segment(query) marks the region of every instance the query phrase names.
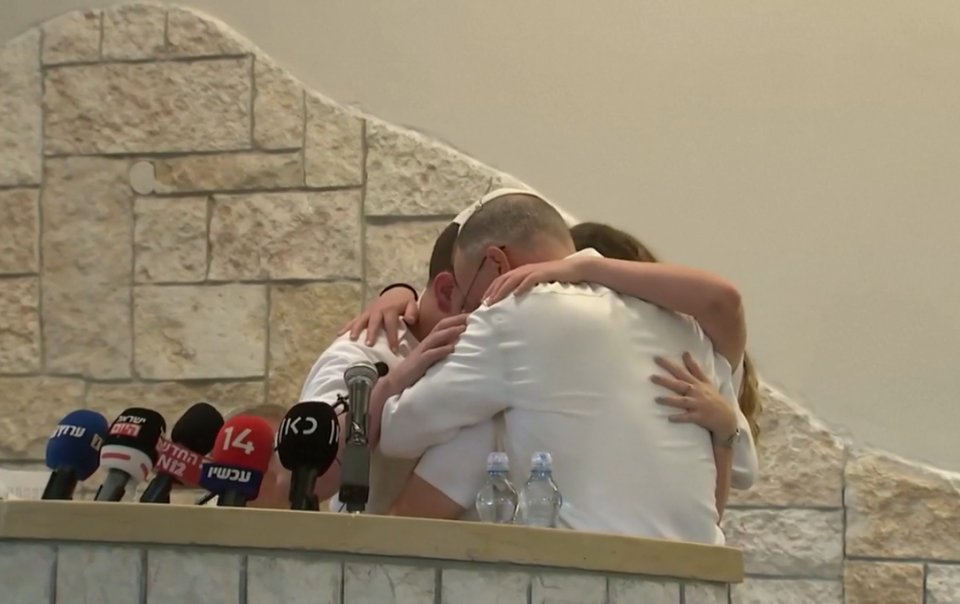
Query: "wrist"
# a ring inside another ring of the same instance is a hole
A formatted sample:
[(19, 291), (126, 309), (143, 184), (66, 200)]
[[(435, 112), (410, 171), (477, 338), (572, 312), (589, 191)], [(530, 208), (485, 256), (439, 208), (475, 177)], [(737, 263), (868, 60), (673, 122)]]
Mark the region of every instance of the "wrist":
[(572, 261), (574, 272), (576, 282), (596, 281), (597, 270), (601, 265), (602, 257), (597, 257), (589, 255), (573, 257)]
[(727, 449), (733, 448), (740, 439), (741, 433), (739, 426), (735, 426), (731, 429), (712, 433), (712, 437), (715, 448), (716, 447)]
[(417, 301), (419, 296), (417, 290), (412, 286), (408, 284), (404, 283), (395, 283), (385, 287), (379, 294), (381, 297), (387, 293), (394, 290), (401, 289), (405, 290), (410, 293), (414, 301)]

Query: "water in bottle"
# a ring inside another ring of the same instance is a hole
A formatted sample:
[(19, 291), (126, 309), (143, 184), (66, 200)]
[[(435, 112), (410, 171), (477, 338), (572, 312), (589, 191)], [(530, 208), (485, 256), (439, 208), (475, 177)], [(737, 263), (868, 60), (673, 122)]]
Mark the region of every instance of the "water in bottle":
[(516, 516), (518, 504), (518, 493), (508, 478), (509, 464), (508, 456), (504, 453), (495, 452), (488, 455), (488, 479), (476, 497), (476, 508), (481, 522), (501, 523), (509, 524), (514, 522)]
[(562, 498), (559, 490), (552, 477), (552, 458), (550, 454), (545, 452), (536, 452), (532, 458), (532, 468), (530, 477), (520, 491), (519, 515), (520, 523), (529, 526), (552, 528), (556, 527), (559, 513), (562, 503)]

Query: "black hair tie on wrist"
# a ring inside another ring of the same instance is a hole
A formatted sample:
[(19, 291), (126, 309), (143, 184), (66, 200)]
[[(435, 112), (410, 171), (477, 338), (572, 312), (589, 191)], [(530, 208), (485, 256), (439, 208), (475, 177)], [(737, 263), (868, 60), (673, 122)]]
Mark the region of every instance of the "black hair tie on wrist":
[(408, 284), (404, 283), (395, 283), (385, 287), (380, 293), (379, 295), (382, 296), (389, 291), (393, 289), (400, 288), (404, 288), (408, 290), (413, 293), (415, 301), (418, 301), (419, 297), (418, 291), (412, 286)]

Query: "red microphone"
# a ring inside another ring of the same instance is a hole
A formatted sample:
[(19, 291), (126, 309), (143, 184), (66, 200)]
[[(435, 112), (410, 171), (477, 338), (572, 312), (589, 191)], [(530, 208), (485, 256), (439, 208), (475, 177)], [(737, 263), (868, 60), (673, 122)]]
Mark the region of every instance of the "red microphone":
[(254, 499), (258, 496), (263, 476), (267, 472), (274, 450), (274, 432), (265, 419), (245, 415), (241, 415), (226, 422), (218, 434), (212, 453), (212, 460), (202, 464), (200, 479), (200, 486), (218, 496), (218, 506), (237, 507), (245, 507), (247, 502)]

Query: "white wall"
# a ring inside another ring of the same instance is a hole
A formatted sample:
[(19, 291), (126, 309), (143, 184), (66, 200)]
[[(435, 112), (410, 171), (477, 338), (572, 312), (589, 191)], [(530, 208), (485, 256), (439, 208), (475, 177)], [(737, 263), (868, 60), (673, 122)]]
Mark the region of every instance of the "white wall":
[[(740, 283), (747, 297), (751, 347), (767, 378), (835, 424), (849, 427), (856, 439), (960, 471), (956, 369), (960, 356), (960, 237), (960, 3), (943, 0), (828, 0), (630, 1), (486, 0), (469, 3), (434, 0), (193, 0), (191, 4), (229, 23), (315, 89), (389, 120), (423, 129), (532, 184), (578, 216), (625, 225), (667, 258), (716, 270)], [(3, 0), (0, 6), (0, 41), (65, 10), (89, 6), (89, 0)]]

